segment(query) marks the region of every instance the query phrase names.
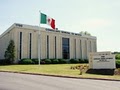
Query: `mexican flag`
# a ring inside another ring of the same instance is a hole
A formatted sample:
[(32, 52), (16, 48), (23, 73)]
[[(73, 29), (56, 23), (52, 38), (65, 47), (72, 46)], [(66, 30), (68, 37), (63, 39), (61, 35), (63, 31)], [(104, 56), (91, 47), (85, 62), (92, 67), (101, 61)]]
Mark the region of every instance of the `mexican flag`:
[(46, 24), (50, 25), (54, 30), (55, 28), (55, 20), (53, 18), (49, 17), (45, 14), (41, 13), (41, 17), (40, 15), (41, 19), (40, 23), (42, 24)]

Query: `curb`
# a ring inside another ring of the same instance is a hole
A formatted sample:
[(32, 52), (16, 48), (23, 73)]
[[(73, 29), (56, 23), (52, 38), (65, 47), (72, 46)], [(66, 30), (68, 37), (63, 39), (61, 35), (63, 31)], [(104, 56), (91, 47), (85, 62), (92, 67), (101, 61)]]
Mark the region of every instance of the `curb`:
[(120, 81), (120, 80), (110, 79), (96, 78), (88, 78), (80, 77), (68, 76), (54, 75), (47, 74), (33, 73), (24, 72), (10, 71), (0, 71), (0, 72), (4, 72), (13, 73), (23, 74), (36, 75), (47, 76), (56, 77), (67, 78), (80, 79), (88, 79), (95, 80), (99, 80), (112, 81)]

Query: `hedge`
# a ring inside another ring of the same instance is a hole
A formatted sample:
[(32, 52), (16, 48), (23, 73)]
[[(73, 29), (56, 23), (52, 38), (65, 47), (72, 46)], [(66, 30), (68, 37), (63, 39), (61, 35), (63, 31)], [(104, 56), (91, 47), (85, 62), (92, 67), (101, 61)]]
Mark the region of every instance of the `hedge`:
[(88, 59), (84, 59), (84, 63), (88, 63)]
[(58, 59), (60, 64), (66, 64), (67, 62), (67, 60), (63, 59)]
[(79, 63), (84, 63), (84, 60), (83, 59), (79, 59)]
[(52, 63), (50, 59), (46, 59), (44, 60), (45, 64), (51, 64)]
[(59, 64), (59, 60), (58, 59), (55, 59), (51, 60), (52, 64)]
[(6, 64), (6, 59), (1, 59), (0, 61), (0, 65), (6, 65), (7, 63)]
[(25, 58), (26, 59), (21, 59), (19, 62), (19, 64), (34, 64), (34, 63), (31, 59)]
[(39, 62), (40, 61), (36, 58), (34, 58), (31, 60), (35, 63), (33, 64), (38, 64)]
[(10, 62), (12, 61), (5, 59), (0, 59), (0, 65), (7, 65), (14, 64)]
[(79, 63), (79, 60), (75, 59), (70, 59), (70, 63)]

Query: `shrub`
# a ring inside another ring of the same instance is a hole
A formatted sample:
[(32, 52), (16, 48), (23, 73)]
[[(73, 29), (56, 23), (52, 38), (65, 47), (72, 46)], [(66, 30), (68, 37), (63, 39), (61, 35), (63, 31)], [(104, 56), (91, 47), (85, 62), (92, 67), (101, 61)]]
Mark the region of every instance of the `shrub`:
[(45, 64), (51, 64), (51, 60), (49, 59), (45, 59), (44, 62), (45, 60)]
[(84, 59), (84, 63), (88, 63), (88, 59)]
[(120, 60), (116, 60), (116, 68), (120, 68)]
[(5, 59), (1, 59), (0, 61), (0, 65), (6, 65), (7, 64), (7, 60)]
[(0, 65), (8, 65), (12, 64), (10, 60), (6, 59), (0, 59)]
[(28, 58), (24, 59), (21, 59), (19, 62), (19, 64), (34, 64), (34, 62), (30, 59), (26, 59)]
[(62, 59), (58, 59), (60, 64), (66, 64), (68, 62), (66, 60)]
[(45, 64), (45, 60), (43, 58), (41, 61), (40, 59), (40, 64)]
[(35, 58), (31, 60), (35, 63), (33, 64), (38, 64), (39, 62), (40, 61), (36, 58)]
[(52, 59), (54, 60), (51, 60), (53, 64), (58, 64), (59, 62), (60, 61), (56, 59)]
[(75, 59), (70, 59), (70, 63), (79, 63), (79, 60)]
[[(33, 64), (39, 64), (39, 59), (35, 58), (31, 60), (35, 63)], [(45, 59), (40, 59), (40, 64), (45, 64)]]
[(84, 63), (84, 60), (83, 59), (79, 59), (79, 63)]

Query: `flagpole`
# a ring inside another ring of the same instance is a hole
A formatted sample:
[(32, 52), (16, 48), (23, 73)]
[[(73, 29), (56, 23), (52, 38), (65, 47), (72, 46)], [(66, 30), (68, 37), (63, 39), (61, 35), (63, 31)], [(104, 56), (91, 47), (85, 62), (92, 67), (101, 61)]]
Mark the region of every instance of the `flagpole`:
[(39, 64), (40, 66), (40, 59), (41, 55), (40, 50), (41, 52), (41, 48), (40, 45), (41, 47), (40, 43), (41, 45), (40, 40), (40, 29), (41, 17), (41, 11), (39, 11), (39, 16), (40, 14), (39, 18), (40, 16), (39, 21), (39, 27), (38, 40), (38, 54)]

